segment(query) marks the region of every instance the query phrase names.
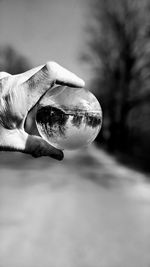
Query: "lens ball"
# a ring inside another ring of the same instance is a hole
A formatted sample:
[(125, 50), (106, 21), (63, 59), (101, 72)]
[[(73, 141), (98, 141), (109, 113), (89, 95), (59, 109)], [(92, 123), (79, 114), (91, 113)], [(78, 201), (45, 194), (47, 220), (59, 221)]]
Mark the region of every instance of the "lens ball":
[(101, 107), (98, 101), (94, 95), (89, 91), (83, 88), (74, 88), (58, 86), (50, 90), (49, 90), (39, 102), (36, 117), (36, 122), (39, 133), (43, 139), (44, 139), (53, 146), (60, 149), (72, 150), (77, 149), (92, 143), (98, 134), (101, 128), (102, 122), (102, 112)]

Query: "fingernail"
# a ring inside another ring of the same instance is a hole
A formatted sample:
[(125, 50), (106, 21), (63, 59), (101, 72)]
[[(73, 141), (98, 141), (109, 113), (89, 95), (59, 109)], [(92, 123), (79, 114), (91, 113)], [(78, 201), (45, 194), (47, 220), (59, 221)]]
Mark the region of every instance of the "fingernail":
[(80, 78), (80, 81), (81, 87), (85, 87), (85, 84), (84, 80)]

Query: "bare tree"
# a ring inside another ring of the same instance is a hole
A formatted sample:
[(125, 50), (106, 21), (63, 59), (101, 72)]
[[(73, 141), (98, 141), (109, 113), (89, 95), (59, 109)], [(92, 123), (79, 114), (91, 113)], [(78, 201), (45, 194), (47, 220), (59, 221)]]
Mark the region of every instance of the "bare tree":
[[(89, 21), (88, 26), (89, 38), (88, 42), (89, 48), (88, 53), (84, 53), (83, 58), (92, 62), (93, 70), (95, 76), (92, 82), (95, 87), (95, 92), (101, 103), (104, 113), (103, 138), (107, 143), (108, 147), (112, 151), (116, 149), (128, 150), (131, 145), (131, 139), (133, 127), (133, 116), (131, 116), (132, 112), (136, 110), (137, 117), (141, 110), (141, 105), (145, 107), (145, 102), (150, 101), (150, 45), (150, 0), (96, 0), (90, 4), (90, 10), (92, 14), (91, 21), (88, 16)], [(136, 129), (140, 129), (140, 125), (136, 125)], [(145, 122), (143, 127), (147, 127)], [(148, 112), (150, 113), (150, 108)]]

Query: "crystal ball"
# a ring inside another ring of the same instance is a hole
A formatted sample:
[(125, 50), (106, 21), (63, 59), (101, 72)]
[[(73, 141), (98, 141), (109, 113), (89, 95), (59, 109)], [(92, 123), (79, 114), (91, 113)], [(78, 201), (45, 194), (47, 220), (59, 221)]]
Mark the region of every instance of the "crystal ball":
[(38, 105), (37, 109), (36, 118), (36, 122), (39, 133), (43, 139), (44, 139), (53, 146), (59, 149), (64, 150), (71, 150), (78, 149), (91, 143), (95, 139), (99, 132), (101, 128), (102, 122), (102, 112), (101, 107), (97, 99), (91, 92), (86, 89), (82, 88), (73, 88), (60, 86), (54, 87), (56, 88), (51, 89), (43, 96)]

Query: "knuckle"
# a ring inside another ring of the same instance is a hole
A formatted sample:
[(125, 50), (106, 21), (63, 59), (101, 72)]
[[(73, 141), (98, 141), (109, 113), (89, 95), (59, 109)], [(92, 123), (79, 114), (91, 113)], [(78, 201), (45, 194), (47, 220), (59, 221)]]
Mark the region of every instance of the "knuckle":
[(59, 65), (57, 65), (59, 64), (54, 61), (50, 61), (46, 63), (46, 66), (51, 76), (55, 78), (57, 71)]
[(48, 66), (53, 69), (54, 68), (57, 66), (59, 66), (57, 65), (59, 64), (54, 61), (49, 61), (45, 64)]
[(10, 76), (12, 75), (6, 72), (2, 71), (1, 73), (0, 71), (0, 79), (3, 79), (9, 76)]
[(22, 112), (24, 109), (24, 103), (22, 102), (21, 95), (18, 95), (16, 91), (12, 88), (8, 88), (10, 89), (2, 95), (0, 99), (0, 122), (3, 127), (9, 129), (19, 128), (21, 125), (23, 118), (23, 112)]
[(4, 93), (8, 91), (10, 86), (12, 82), (12, 75), (11, 75), (8, 73), (4, 72), (0, 72), (0, 95), (2, 96)]

